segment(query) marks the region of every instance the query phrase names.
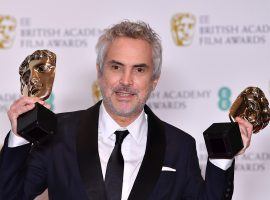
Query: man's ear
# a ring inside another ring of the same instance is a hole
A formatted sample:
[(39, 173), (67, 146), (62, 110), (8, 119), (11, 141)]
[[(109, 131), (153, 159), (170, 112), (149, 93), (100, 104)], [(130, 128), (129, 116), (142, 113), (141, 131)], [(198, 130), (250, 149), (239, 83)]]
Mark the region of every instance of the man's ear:
[(154, 91), (158, 83), (159, 79), (159, 77), (158, 77), (154, 79), (153, 82), (152, 87), (152, 91)]
[(98, 79), (101, 75), (101, 70), (98, 64), (96, 65), (97, 75)]

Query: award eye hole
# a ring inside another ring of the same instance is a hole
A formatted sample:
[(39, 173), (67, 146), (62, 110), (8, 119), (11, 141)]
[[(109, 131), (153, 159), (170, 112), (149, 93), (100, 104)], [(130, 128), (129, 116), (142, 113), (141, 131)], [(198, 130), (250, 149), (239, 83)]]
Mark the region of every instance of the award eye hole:
[(46, 65), (40, 65), (36, 67), (35, 66), (35, 71), (39, 72), (37, 73), (41, 73), (48, 72), (50, 70), (50, 66)]

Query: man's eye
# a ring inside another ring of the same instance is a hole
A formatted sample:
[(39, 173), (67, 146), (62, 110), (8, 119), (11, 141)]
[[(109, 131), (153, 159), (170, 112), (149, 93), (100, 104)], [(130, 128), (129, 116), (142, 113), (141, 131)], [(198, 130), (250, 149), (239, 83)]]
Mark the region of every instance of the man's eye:
[(120, 66), (116, 65), (112, 65), (112, 69), (115, 70), (121, 69), (120, 68)]
[(145, 72), (145, 68), (142, 67), (138, 67), (137, 66), (136, 71), (141, 73)]

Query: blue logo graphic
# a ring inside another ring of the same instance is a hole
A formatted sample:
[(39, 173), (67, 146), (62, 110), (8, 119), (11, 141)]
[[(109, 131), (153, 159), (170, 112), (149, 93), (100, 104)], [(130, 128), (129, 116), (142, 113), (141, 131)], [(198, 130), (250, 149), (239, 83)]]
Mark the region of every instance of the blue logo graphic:
[(226, 111), (230, 108), (231, 104), (230, 98), (231, 96), (231, 90), (227, 87), (223, 87), (221, 88), (220, 88), (218, 93), (219, 99), (218, 105), (221, 110)]
[(54, 102), (55, 97), (54, 93), (51, 93), (50, 97), (45, 101), (49, 104), (50, 104), (51, 108), (49, 109), (53, 111), (55, 107)]

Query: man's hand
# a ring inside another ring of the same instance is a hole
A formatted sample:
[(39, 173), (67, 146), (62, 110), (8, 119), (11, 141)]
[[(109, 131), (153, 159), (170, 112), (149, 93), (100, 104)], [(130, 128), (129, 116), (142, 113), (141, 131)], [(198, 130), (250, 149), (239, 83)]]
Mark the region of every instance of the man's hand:
[(37, 102), (49, 109), (50, 109), (50, 105), (45, 102), (37, 97), (29, 97), (23, 96), (17, 100), (11, 105), (9, 110), (7, 112), (11, 125), (11, 128), (12, 132), (18, 136), (19, 136), (17, 133), (17, 118), (22, 114), (28, 111), (33, 109), (35, 107), (35, 103)]
[(239, 124), (239, 128), (240, 130), (244, 148), (240, 150), (237, 155), (240, 155), (244, 153), (249, 146), (251, 141), (251, 139), (253, 128), (252, 124), (250, 123), (246, 120), (239, 117), (236, 117), (235, 120)]

